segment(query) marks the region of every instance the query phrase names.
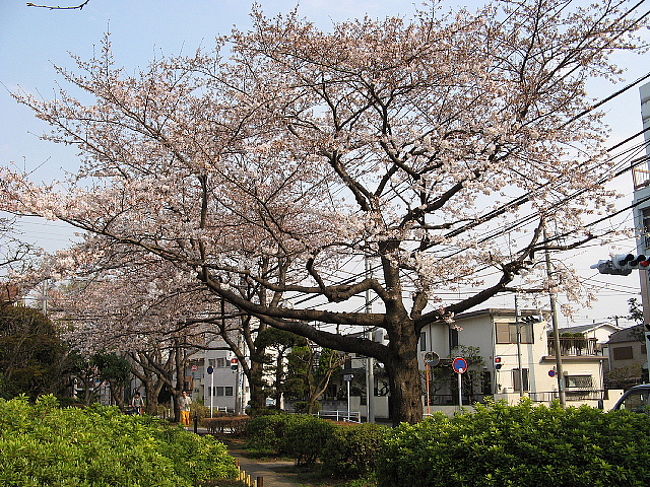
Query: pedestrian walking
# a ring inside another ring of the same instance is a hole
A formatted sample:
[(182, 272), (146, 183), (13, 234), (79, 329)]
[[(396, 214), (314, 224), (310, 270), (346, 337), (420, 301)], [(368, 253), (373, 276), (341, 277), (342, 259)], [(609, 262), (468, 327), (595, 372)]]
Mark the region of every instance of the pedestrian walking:
[(136, 414), (140, 415), (144, 413), (144, 400), (141, 396), (139, 392), (136, 391), (131, 402), (131, 407), (134, 414)]
[(190, 413), (192, 401), (191, 398), (186, 391), (183, 391), (181, 396), (179, 400), (179, 404), (181, 419), (181, 423), (185, 426), (190, 426)]

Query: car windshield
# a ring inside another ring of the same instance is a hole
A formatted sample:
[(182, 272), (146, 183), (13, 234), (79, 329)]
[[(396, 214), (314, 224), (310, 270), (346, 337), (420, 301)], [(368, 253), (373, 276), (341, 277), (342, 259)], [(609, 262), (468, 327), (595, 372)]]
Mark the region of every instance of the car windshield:
[(636, 391), (632, 391), (622, 402), (619, 407), (619, 409), (624, 409), (633, 411), (638, 412), (650, 412), (650, 390), (640, 390)]

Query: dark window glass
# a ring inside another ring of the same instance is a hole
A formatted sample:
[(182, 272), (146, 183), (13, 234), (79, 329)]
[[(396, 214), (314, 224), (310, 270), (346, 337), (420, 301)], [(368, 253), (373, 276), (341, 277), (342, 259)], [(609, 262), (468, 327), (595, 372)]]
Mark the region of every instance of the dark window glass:
[(633, 350), (632, 346), (626, 346), (624, 347), (619, 347), (613, 348), (613, 358), (616, 360), (621, 360), (632, 359), (634, 355), (633, 354)]

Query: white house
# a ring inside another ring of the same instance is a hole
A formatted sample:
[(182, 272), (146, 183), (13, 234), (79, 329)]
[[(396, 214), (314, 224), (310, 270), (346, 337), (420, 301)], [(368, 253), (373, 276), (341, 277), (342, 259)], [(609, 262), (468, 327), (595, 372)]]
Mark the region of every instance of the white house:
[[(186, 371), (186, 382), (192, 391), (192, 397), (194, 401), (201, 400), (205, 406), (211, 406), (216, 410), (243, 413), (250, 398), (250, 388), (246, 377), (233, 351), (218, 349), (226, 346), (222, 339), (216, 339), (208, 345), (210, 349), (194, 353), (189, 361)], [(212, 369), (212, 374), (208, 374), (208, 368)]]
[[(448, 364), (451, 350), (457, 346), (478, 347), (483, 363), (479, 376), (482, 383), (479, 388), (482, 394), (490, 394), (514, 402), (522, 395), (530, 396), (533, 401), (546, 403), (558, 397), (558, 384), (555, 372), (555, 348), (548, 334), (550, 327), (547, 323), (545, 311), (541, 316), (538, 310), (521, 310), (521, 321), (517, 327), (514, 309), (501, 309), (491, 308), (461, 314), (455, 317), (453, 324), (436, 324), (425, 327), (422, 331), (419, 344), (421, 365), (424, 370), (424, 354), (432, 350)], [(596, 406), (608, 400), (604, 387), (604, 375), (607, 359), (603, 345), (611, 330), (617, 329), (614, 325), (605, 323), (559, 330), (572, 335), (560, 337), (560, 354), (564, 371), (564, 382), (567, 400), (574, 404), (586, 403)], [(465, 400), (480, 400), (480, 393), (476, 396)], [(517, 345), (517, 328), (521, 339)], [(446, 391), (453, 403), (455, 398)]]

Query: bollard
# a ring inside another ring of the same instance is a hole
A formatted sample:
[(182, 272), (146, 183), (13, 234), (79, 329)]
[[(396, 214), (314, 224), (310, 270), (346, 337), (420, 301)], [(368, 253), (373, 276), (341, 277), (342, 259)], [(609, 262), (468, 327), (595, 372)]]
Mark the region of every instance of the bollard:
[(198, 416), (196, 415), (194, 415), (193, 420), (193, 429), (195, 434), (198, 434)]
[(263, 478), (262, 476), (258, 476), (256, 479), (256, 487), (263, 487)]

